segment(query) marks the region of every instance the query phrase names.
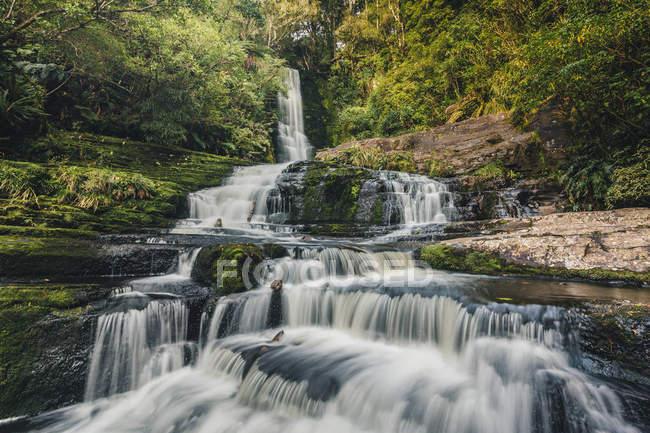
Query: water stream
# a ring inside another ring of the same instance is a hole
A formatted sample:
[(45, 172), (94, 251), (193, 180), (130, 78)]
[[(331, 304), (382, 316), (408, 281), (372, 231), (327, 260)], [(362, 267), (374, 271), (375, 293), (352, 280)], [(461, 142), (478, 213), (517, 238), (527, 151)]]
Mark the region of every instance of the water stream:
[[(109, 312), (98, 318), (84, 403), (27, 419), (17, 431), (59, 432), (300, 433), (362, 432), (395, 433), (580, 433), (595, 432), (632, 433), (641, 431), (626, 420), (622, 404), (615, 392), (580, 370), (576, 325), (564, 307), (548, 305), (519, 305), (469, 300), (462, 292), (469, 282), (466, 277), (435, 272), (413, 261), (411, 253), (382, 247), (362, 248), (343, 241), (289, 247), (289, 256), (274, 260), (253, 291), (218, 299), (202, 313), (197, 338), (189, 342), (190, 308), (182, 288), (192, 283), (191, 274), (199, 249), (181, 251), (177, 266), (168, 275), (131, 281), (132, 291), (147, 299), (140, 308)], [(224, 185), (190, 194), (190, 218), (178, 223), (179, 229), (222, 226), (244, 229), (284, 210), (270, 199), (275, 180), (290, 161), (309, 158), (310, 149), (303, 127), (298, 71), (289, 72), (287, 82), (288, 94), (278, 96), (282, 115), (279, 127), (281, 164), (246, 167), (236, 170)], [(431, 222), (443, 223), (455, 218), (453, 196), (444, 184), (421, 176), (383, 173), (399, 221), (390, 222), (407, 226)], [(276, 278), (285, 281), (281, 291), (273, 292), (268, 283)]]

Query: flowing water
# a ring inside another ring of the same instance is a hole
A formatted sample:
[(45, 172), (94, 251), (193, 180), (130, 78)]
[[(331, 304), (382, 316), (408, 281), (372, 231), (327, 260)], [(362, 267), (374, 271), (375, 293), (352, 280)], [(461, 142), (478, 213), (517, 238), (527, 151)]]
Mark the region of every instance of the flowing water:
[[(368, 432), (389, 433), (579, 433), (596, 432), (629, 433), (642, 431), (626, 421), (622, 403), (614, 391), (580, 370), (577, 325), (567, 310), (559, 306), (478, 302), (467, 297), (468, 277), (432, 271), (413, 260), (412, 253), (376, 246), (362, 248), (345, 241), (289, 245), (289, 256), (268, 262), (257, 275), (258, 287), (242, 294), (219, 298), (202, 312), (196, 338), (190, 339), (190, 308), (186, 290), (199, 249), (181, 251), (178, 263), (169, 275), (131, 281), (130, 290), (115, 297), (143, 297), (140, 307), (108, 312), (98, 319), (84, 403), (36, 416), (17, 423), (14, 431), (63, 432), (294, 433)], [(190, 194), (190, 218), (177, 227), (213, 227), (219, 217), (223, 226), (244, 228), (284, 210), (271, 198), (275, 180), (286, 164), (240, 168), (221, 186)], [(444, 184), (421, 176), (383, 173), (389, 200), (400, 220), (388, 222), (408, 227), (429, 222), (444, 222), (455, 218), (453, 196)], [(285, 162), (309, 156), (309, 145), (303, 131), (298, 74), (293, 70), (287, 77), (288, 97), (281, 96), (280, 144)], [(284, 281), (281, 291), (271, 291), (268, 283), (276, 278)]]

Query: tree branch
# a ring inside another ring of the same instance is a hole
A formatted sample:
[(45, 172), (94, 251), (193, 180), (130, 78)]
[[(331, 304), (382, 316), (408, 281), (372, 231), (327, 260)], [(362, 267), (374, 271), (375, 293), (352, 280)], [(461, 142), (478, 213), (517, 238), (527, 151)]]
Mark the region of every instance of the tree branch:
[(7, 41), (14, 37), (17, 33), (33, 24), (38, 18), (59, 13), (64, 13), (66, 9), (49, 9), (40, 11), (13, 28), (9, 32), (4, 35), (0, 36), (0, 44), (3, 44)]

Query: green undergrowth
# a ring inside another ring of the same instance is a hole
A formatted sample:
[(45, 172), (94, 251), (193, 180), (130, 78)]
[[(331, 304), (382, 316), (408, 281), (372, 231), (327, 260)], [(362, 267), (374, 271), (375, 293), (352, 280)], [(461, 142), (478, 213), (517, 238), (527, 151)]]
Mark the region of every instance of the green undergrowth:
[(564, 279), (581, 279), (604, 282), (611, 281), (623, 281), (637, 285), (645, 285), (650, 284), (650, 272), (641, 273), (629, 271), (615, 271), (598, 268), (588, 269), (575, 269), (540, 267), (531, 267), (508, 263), (496, 253), (475, 251), (455, 248), (442, 244), (421, 247), (420, 254), (420, 259), (426, 262), (435, 269), (439, 269), (471, 273), (475, 274), (498, 275), (511, 274), (533, 276), (549, 276)]
[(219, 184), (235, 165), (247, 165), (246, 161), (193, 151), (179, 147), (135, 142), (95, 135), (58, 132), (38, 140), (30, 146), (28, 152), (9, 152), (7, 159), (0, 162), (0, 225), (28, 227), (39, 229), (59, 228), (103, 232), (129, 232), (144, 227), (165, 227), (184, 212), (186, 204), (185, 196), (188, 192)]

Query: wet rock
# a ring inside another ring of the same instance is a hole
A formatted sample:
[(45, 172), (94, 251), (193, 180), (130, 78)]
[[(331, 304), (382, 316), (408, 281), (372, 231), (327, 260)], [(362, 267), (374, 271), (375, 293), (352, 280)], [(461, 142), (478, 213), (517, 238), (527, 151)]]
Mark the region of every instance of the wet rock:
[(271, 284), (270, 286), (271, 290), (276, 291), (278, 291), (282, 289), (283, 285), (283, 281), (281, 280), (274, 280)]
[(215, 227), (217, 228), (221, 228), (222, 226), (222, 222), (221, 218), (218, 218), (215, 223)]

